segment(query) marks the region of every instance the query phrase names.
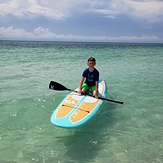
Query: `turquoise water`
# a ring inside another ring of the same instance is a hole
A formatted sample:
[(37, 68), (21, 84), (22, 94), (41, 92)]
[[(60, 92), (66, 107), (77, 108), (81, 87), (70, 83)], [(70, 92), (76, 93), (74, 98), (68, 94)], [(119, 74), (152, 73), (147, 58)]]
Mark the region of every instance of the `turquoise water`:
[[(34, 42), (0, 41), (0, 162), (5, 163), (31, 163), (35, 162), (44, 163), (143, 163), (158, 163), (163, 162), (163, 44), (102, 43), (84, 43), (62, 42)], [(50, 118), (54, 110), (68, 93), (67, 91), (59, 92), (53, 91), (48, 89), (49, 82), (52, 80), (56, 81), (71, 89), (78, 87), (82, 71), (87, 67), (87, 59), (91, 56), (95, 57), (97, 61), (96, 67), (100, 72), (100, 77), (106, 81), (108, 88), (107, 98), (125, 102), (122, 105), (104, 101), (99, 114), (88, 124), (82, 127), (75, 129), (64, 129), (56, 127), (50, 123)]]

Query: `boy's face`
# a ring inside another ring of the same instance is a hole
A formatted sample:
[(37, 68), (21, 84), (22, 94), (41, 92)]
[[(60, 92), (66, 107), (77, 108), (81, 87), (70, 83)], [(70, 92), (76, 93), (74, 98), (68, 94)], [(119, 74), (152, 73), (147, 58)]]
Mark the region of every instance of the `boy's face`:
[(92, 68), (97, 64), (93, 61), (90, 61), (86, 64), (91, 68)]

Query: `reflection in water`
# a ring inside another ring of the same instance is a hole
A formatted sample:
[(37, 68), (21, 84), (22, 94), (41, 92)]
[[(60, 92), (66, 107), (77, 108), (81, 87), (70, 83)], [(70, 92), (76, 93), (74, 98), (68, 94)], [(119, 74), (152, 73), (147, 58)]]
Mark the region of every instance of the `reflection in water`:
[(76, 129), (74, 129), (74, 132), (68, 136), (62, 137), (62, 141), (63, 141), (66, 147), (67, 151), (65, 155), (68, 157), (68, 160), (72, 160), (72, 162), (85, 162), (93, 160), (96, 156), (101, 148), (105, 148), (106, 139), (109, 139), (109, 128), (111, 128), (114, 124), (114, 114), (113, 110), (116, 109), (116, 105), (115, 104), (111, 104), (107, 102), (103, 102), (105, 103), (102, 105), (100, 113), (94, 117), (92, 121), (90, 121), (90, 123), (80, 128)]

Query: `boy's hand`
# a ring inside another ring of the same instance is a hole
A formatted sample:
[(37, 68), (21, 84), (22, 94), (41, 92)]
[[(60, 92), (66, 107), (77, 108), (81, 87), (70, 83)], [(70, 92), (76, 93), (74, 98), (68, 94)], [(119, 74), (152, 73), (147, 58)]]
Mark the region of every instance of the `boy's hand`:
[(99, 96), (95, 95), (95, 98), (98, 99), (98, 97)]
[(78, 93), (82, 93), (82, 89), (78, 89), (77, 93), (78, 91)]

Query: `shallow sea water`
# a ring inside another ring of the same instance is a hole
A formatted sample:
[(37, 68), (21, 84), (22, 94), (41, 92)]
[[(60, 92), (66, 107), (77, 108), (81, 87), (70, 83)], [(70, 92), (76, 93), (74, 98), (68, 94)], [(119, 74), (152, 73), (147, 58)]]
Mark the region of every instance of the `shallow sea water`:
[[(0, 41), (0, 114), (0, 162), (7, 163), (31, 163), (35, 162), (44, 163), (98, 163), (103, 162), (110, 163), (158, 163), (163, 162), (163, 99), (163, 44), (143, 44), (121, 43), (101, 43), (67, 42), (52, 42)], [(97, 61), (96, 67), (100, 72), (100, 77), (106, 81), (108, 89), (107, 98), (125, 102), (122, 105), (104, 101), (100, 111), (97, 116), (86, 125), (76, 129), (64, 129), (56, 127), (50, 123), (50, 118), (54, 110), (68, 93), (67, 91), (59, 92), (53, 91), (48, 89), (49, 82), (52, 80), (56, 81), (71, 89), (78, 87), (82, 71), (87, 67), (87, 59), (91, 56), (95, 57)]]

